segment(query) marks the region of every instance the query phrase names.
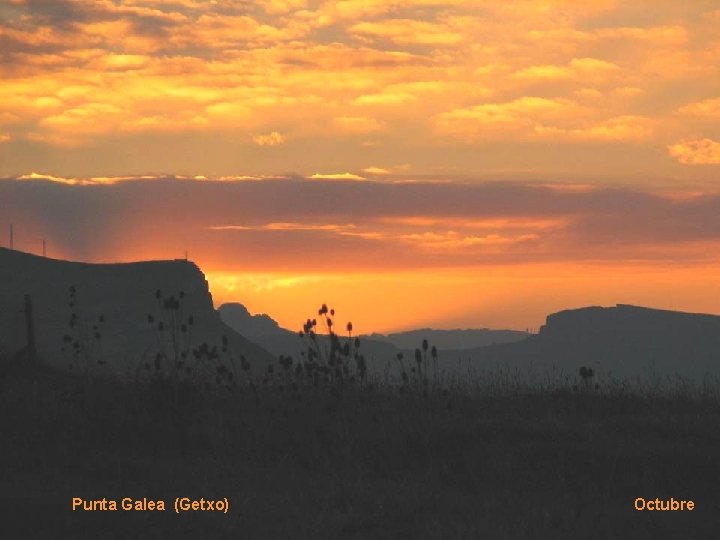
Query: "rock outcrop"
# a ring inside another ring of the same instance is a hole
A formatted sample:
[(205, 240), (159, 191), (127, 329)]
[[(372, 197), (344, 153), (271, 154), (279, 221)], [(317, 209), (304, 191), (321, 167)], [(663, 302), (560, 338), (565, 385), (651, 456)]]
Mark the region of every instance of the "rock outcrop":
[[(241, 336), (223, 323), (214, 308), (208, 285), (202, 272), (194, 263), (183, 260), (109, 264), (90, 264), (50, 259), (16, 251), (0, 248), (0, 354), (12, 354), (24, 349), (27, 344), (25, 317), (25, 295), (31, 299), (37, 358), (48, 365), (63, 369), (90, 369), (97, 373), (130, 378), (145, 364), (151, 363), (160, 350), (187, 351), (187, 362), (193, 361), (192, 350), (204, 344), (221, 349), (224, 335), (227, 342), (227, 355), (244, 356), (255, 369), (262, 369), (274, 359), (268, 352)], [(74, 355), (74, 342), (79, 342), (84, 352), (80, 355)]]
[(720, 377), (720, 316), (672, 311), (618, 304), (614, 307), (587, 307), (563, 311), (549, 315), (539, 333), (519, 342), (470, 350), (449, 352), (443, 356), (447, 360), (465, 359), (477, 365), (503, 366), (523, 372), (531, 368), (540, 373), (553, 369), (574, 376), (582, 366), (592, 368), (597, 377), (640, 378), (647, 380), (669, 380), (678, 376), (700, 382), (708, 375)]
[[(223, 321), (229, 326), (253, 342), (258, 344), (273, 354), (278, 355), (290, 356), (296, 359), (301, 359), (307, 347), (299, 336), (297, 331), (292, 331), (282, 327), (268, 315), (264, 314), (252, 315), (243, 304), (235, 303), (229, 303), (219, 306), (218, 311)], [(398, 350), (393, 344), (374, 340), (362, 336), (360, 342), (360, 353), (364, 355), (368, 364), (369, 371), (381, 373), (387, 362), (395, 358)], [(330, 343), (326, 335), (319, 334), (317, 338), (322, 347), (329, 348)], [(340, 335), (341, 340), (345, 340), (348, 336)]]
[(564, 311), (549, 315), (538, 337), (546, 349), (554, 351), (558, 359), (567, 362), (572, 359), (620, 374), (638, 374), (642, 372), (653, 372), (661, 376), (676, 374), (694, 378), (707, 373), (720, 374), (720, 317), (714, 315), (689, 313), (619, 304), (614, 307), (591, 307)]
[(252, 315), (243, 304), (237, 303), (227, 303), (222, 305), (217, 309), (222, 321), (242, 335), (250, 339), (267, 337), (269, 338), (291, 334), (293, 338), (297, 338), (296, 334), (280, 327), (278, 323), (267, 314), (260, 314)]

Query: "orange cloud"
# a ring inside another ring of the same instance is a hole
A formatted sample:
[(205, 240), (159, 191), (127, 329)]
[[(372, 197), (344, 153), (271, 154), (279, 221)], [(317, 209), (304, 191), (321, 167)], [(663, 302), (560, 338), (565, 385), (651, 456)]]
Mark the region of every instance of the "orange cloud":
[(574, 139), (583, 140), (616, 141), (641, 140), (649, 138), (653, 135), (653, 120), (637, 116), (622, 116), (612, 118), (595, 123), (588, 124), (582, 127), (572, 128), (564, 128), (537, 126), (535, 132), (537, 136), (570, 140)]
[[(416, 170), (452, 172), (505, 170), (508, 152), (470, 153), (461, 148), (492, 143), (514, 150), (550, 140), (556, 145), (542, 155), (520, 150), (518, 167), (541, 175), (568, 174), (567, 151), (600, 142), (632, 143), (639, 168), (650, 177), (665, 174), (662, 156), (648, 150), (707, 132), (707, 122), (717, 117), (717, 103), (708, 82), (716, 79), (720, 56), (720, 42), (714, 29), (717, 13), (691, 4), (671, 7), (664, 3), (646, 10), (612, 1), (485, 2), (473, 3), (451, 0), (415, 0), (315, 2), (300, 0), (247, 1), (135, 0), (120, 3), (103, 0), (60, 0), (53, 2), (17, 2), (4, 13), (0, 34), (5, 56), (0, 69), (0, 126), (12, 158), (0, 160), (0, 169), (7, 173), (60, 164), (60, 151), (43, 152), (49, 163), (34, 164), (37, 146), (72, 147), (72, 167), (97, 175), (166, 169), (164, 156), (181, 152), (192, 171), (212, 176), (265, 175), (292, 169), (304, 175), (322, 169), (327, 153), (341, 156), (335, 170), (360, 171), (370, 163), (413, 162)], [(112, 169), (131, 149), (152, 140), (163, 151), (141, 157), (142, 164), (118, 171)], [(605, 159), (599, 172), (597, 159), (587, 158), (577, 171), (611, 177), (610, 169), (623, 167), (621, 160)], [(218, 159), (210, 149), (227, 156), (238, 150), (232, 140), (243, 142), (248, 170), (238, 171), (232, 158)], [(273, 132), (284, 137), (282, 157), (259, 149)], [(688, 104), (683, 88), (694, 88), (709, 98)], [(188, 154), (187, 143), (199, 150)]]
[(383, 176), (391, 174), (391, 172), (389, 169), (380, 167), (371, 166), (364, 169), (363, 168), (363, 172), (367, 172), (365, 173), (376, 176)]
[(353, 100), (353, 104), (358, 105), (401, 105), (405, 103), (411, 102), (417, 99), (416, 95), (405, 92), (383, 92), (358, 96)]
[(356, 227), (352, 224), (347, 224), (343, 225), (333, 224), (320, 225), (289, 222), (274, 222), (261, 225), (233, 225), (213, 226), (209, 227), (210, 230), (221, 231), (230, 231), (234, 230), (249, 231), (321, 231), (342, 232), (354, 229)]
[(282, 144), (285, 140), (284, 136), (277, 132), (274, 131), (266, 135), (257, 135), (253, 137), (253, 141), (256, 145), (261, 146), (274, 146)]
[(426, 251), (437, 252), (442, 252), (467, 248), (476, 247), (491, 248), (506, 247), (510, 245), (538, 240), (540, 236), (533, 234), (526, 234), (515, 236), (505, 236), (498, 234), (491, 234), (482, 236), (474, 235), (462, 235), (455, 231), (447, 231), (442, 233), (432, 232), (417, 233), (400, 235), (399, 240), (413, 244)]
[(670, 155), (682, 164), (693, 165), (720, 164), (720, 142), (705, 138), (696, 140), (684, 140), (668, 146), (668, 151)]
[(405, 19), (388, 19), (376, 22), (363, 22), (353, 25), (348, 29), (351, 33), (362, 36), (368, 36), (387, 39), (400, 44), (449, 45), (457, 44), (463, 39), (463, 35), (449, 25), (440, 23), (434, 23)]
[(542, 79), (563, 79), (576, 78), (581, 80), (585, 83), (594, 80), (604, 81), (611, 75), (616, 73), (620, 69), (616, 64), (598, 59), (592, 58), (574, 58), (565, 65), (555, 65), (533, 66), (522, 69), (516, 72), (513, 76), (520, 79), (535, 80)]
[(312, 174), (309, 178), (313, 179), (328, 180), (350, 180), (361, 181), (366, 179), (362, 176), (347, 172), (343, 173), (318, 173)]
[(551, 99), (534, 96), (525, 96), (509, 102), (499, 103), (487, 103), (466, 108), (455, 109), (441, 114), (437, 117), (438, 132), (468, 139), (498, 137), (525, 138), (544, 134), (544, 125), (561, 123), (568, 118), (572, 120), (582, 113), (582, 108), (572, 101), (557, 99)]
[(432, 227), (436, 226), (469, 229), (487, 229), (501, 231), (523, 229), (536, 231), (560, 229), (568, 225), (568, 221), (564, 218), (527, 218), (523, 217), (503, 218), (471, 219), (467, 218), (459, 219), (448, 216), (436, 217), (410, 216), (388, 217), (378, 218), (377, 222), (393, 225), (405, 225), (413, 227)]
[(650, 43), (656, 46), (680, 46), (685, 44), (689, 38), (687, 29), (681, 25), (677, 24), (675, 25), (653, 26), (622, 26), (611, 28), (605, 28), (598, 30), (597, 34), (600, 38), (607, 39), (625, 39), (636, 40)]
[(714, 98), (692, 103), (682, 107), (677, 111), (680, 113), (705, 118), (720, 118), (720, 98)]
[(333, 119), (333, 124), (341, 133), (360, 134), (365, 134), (380, 131), (383, 127), (383, 123), (374, 118), (363, 116), (344, 116)]

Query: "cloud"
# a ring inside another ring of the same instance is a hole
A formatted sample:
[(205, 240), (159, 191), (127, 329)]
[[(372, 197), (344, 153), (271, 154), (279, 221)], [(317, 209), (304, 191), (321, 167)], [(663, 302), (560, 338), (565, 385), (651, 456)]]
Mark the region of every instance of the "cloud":
[[(518, 165), (539, 175), (588, 173), (610, 179), (621, 168), (650, 178), (667, 174), (665, 159), (653, 149), (671, 142), (713, 133), (708, 124), (717, 117), (717, 98), (708, 82), (717, 79), (720, 51), (715, 25), (717, 12), (691, 4), (653, 3), (653, 8), (615, 2), (468, 2), (452, 0), (345, 0), (341, 2), (199, 0), (19, 0), (1, 12), (0, 47), (4, 54), (0, 69), (0, 131), (12, 137), (2, 147), (13, 151), (0, 159), (3, 175), (38, 168), (99, 176), (161, 170), (179, 174), (190, 170), (208, 176), (233, 174), (238, 163), (232, 158), (239, 141), (247, 155), (245, 174), (261, 176), (284, 170), (318, 171), (329, 153), (338, 156), (335, 170), (359, 171), (369, 163), (409, 162), (426, 171), (482, 171), (489, 177), (513, 154)], [(255, 139), (276, 133), (285, 137), (282, 156), (263, 150)], [(618, 148), (606, 159), (590, 157), (597, 143), (612, 143)], [(467, 145), (481, 149), (490, 143), (498, 147), (492, 153), (467, 152)], [(556, 146), (540, 153), (537, 144), (550, 141)], [(171, 168), (167, 155), (186, 155)], [(584, 158), (567, 161), (568, 152)]]
[(566, 128), (548, 127), (540, 125), (535, 127), (535, 134), (541, 137), (556, 138), (570, 140), (574, 139), (581, 140), (616, 141), (641, 140), (650, 138), (654, 132), (652, 119), (636, 116), (623, 116), (612, 118), (595, 123), (588, 123), (581, 127)]
[(689, 37), (687, 29), (683, 26), (679, 24), (670, 25), (654, 26), (650, 25), (646, 26), (619, 26), (599, 29), (597, 32), (598, 37), (609, 40), (614, 39), (621, 39), (634, 40), (647, 43), (655, 46), (678, 47), (687, 43)]
[(471, 107), (454, 109), (437, 116), (437, 129), (441, 133), (472, 140), (478, 138), (489, 138), (494, 136), (509, 137), (532, 137), (543, 135), (548, 126), (561, 124), (565, 118), (575, 119), (582, 114), (582, 108), (572, 101), (560, 99), (551, 99), (535, 96), (523, 96), (512, 101), (500, 103), (485, 103)]
[(363, 168), (363, 172), (367, 172), (365, 173), (375, 176), (383, 176), (391, 174), (391, 172), (389, 169), (380, 167), (371, 166), (364, 169)]
[(409, 181), (397, 175), (407, 174), (411, 167), (412, 166), (408, 163), (384, 167), (372, 166), (364, 168), (362, 171), (372, 176), (389, 177), (387, 176), (393, 175), (392, 181), (397, 182)]
[(687, 165), (697, 165), (720, 164), (720, 143), (711, 139), (706, 138), (694, 140), (684, 140), (668, 146), (668, 151), (671, 156), (681, 163)]
[(682, 107), (677, 111), (680, 113), (705, 118), (709, 118), (713, 119), (720, 118), (720, 98), (714, 98), (692, 103)]
[(342, 225), (336, 224), (327, 224), (323, 225), (309, 224), (290, 222), (275, 222), (259, 225), (232, 225), (212, 226), (208, 227), (209, 230), (220, 231), (323, 231), (342, 232), (354, 229), (356, 227), (352, 224), (346, 224)]
[(354, 180), (359, 181), (366, 180), (366, 178), (349, 172), (343, 173), (318, 173), (312, 174), (309, 178), (313, 179), (336, 180)]
[(102, 57), (102, 61), (106, 69), (114, 71), (124, 71), (142, 68), (148, 65), (152, 60), (149, 56), (145, 55), (129, 54), (109, 54)]
[(570, 223), (566, 218), (525, 218), (515, 216), (511, 218), (491, 218), (479, 219), (461, 218), (450, 216), (433, 217), (421, 216), (403, 216), (401, 217), (383, 217), (375, 220), (383, 224), (417, 227), (441, 227), (453, 229), (484, 230), (492, 230), (505, 233), (509, 231), (526, 230), (540, 231), (557, 230), (564, 228)]
[(471, 120), (481, 122), (485, 124), (511, 122), (534, 115), (553, 114), (572, 106), (571, 102), (534, 96), (523, 96), (512, 101), (501, 103), (486, 103), (463, 109), (455, 109), (442, 115), (446, 120)]
[(398, 237), (401, 241), (416, 244), (421, 250), (440, 253), (476, 247), (485, 248), (483, 253), (488, 253), (488, 248), (506, 248), (511, 245), (539, 240), (539, 236), (535, 234), (526, 234), (515, 236), (506, 236), (498, 234), (491, 234), (483, 236), (473, 235), (463, 235), (455, 231), (448, 231), (443, 233), (431, 232), (405, 234)]
[(544, 186), (514, 182), (454, 183), (429, 182), (421, 183), (367, 182), (334, 178), (331, 183), (299, 178), (239, 178), (149, 177), (81, 178), (36, 173), (17, 178), (0, 179), (0, 195), (5, 219), (16, 224), (19, 238), (47, 238), (58, 255), (96, 261), (181, 257), (187, 248), (204, 268), (274, 271), (295, 268), (305, 271), (439, 268), (484, 265), (564, 262), (671, 261), (680, 258), (687, 264), (701, 263), (720, 247), (720, 197), (713, 195), (671, 197), (619, 188), (568, 189), (565, 185), (548, 182)]
[(225, 176), (209, 178), (203, 175), (153, 175), (131, 176), (106, 176), (84, 177), (67, 177), (43, 173), (31, 172), (31, 173), (18, 176), (16, 180), (37, 181), (46, 181), (59, 184), (84, 186), (101, 185), (112, 185), (124, 182), (131, 182), (136, 183), (141, 182), (166, 180), (172, 180), (185, 181), (190, 180), (212, 182), (236, 182), (252, 180), (260, 180), (262, 177), (246, 176)]
[(635, 115), (624, 115), (608, 118), (597, 118), (597, 113), (576, 101), (563, 99), (551, 99), (534, 96), (525, 96), (509, 102), (501, 103), (486, 103), (463, 109), (456, 109), (437, 115), (436, 129), (439, 133), (461, 138), (470, 141), (481, 139), (486, 140), (494, 136), (513, 139), (546, 139), (572, 141), (614, 141), (645, 140), (653, 135), (656, 122), (651, 118)]
[(261, 146), (274, 146), (279, 145), (285, 142), (285, 137), (279, 133), (274, 131), (266, 135), (257, 135), (253, 137), (253, 141), (256, 145)]
[(210, 283), (216, 284), (220, 289), (237, 294), (246, 294), (248, 290), (253, 292), (266, 294), (277, 289), (286, 289), (299, 286), (305, 286), (321, 283), (327, 283), (328, 276), (318, 275), (289, 276), (278, 273), (245, 273), (214, 271), (204, 273)]
[(615, 94), (624, 98), (631, 98), (643, 94), (643, 89), (641, 88), (629, 86), (630, 87), (622, 87), (614, 89)]
[(333, 119), (333, 125), (339, 129), (342, 133), (359, 134), (365, 134), (380, 131), (383, 127), (383, 123), (374, 118), (363, 116), (344, 116)]
[(270, 0), (261, 3), (266, 12), (272, 14), (285, 14), (291, 11), (303, 8), (307, 5), (307, 0)]
[(396, 43), (403, 44), (444, 45), (455, 45), (463, 39), (462, 34), (447, 24), (427, 22), (409, 19), (387, 19), (382, 21), (370, 22), (363, 22), (352, 25), (349, 29), (350, 32), (357, 35), (388, 39)]
[(619, 68), (615, 63), (593, 58), (574, 58), (565, 65), (551, 65), (533, 66), (521, 69), (512, 76), (520, 79), (533, 80), (556, 79), (567, 79), (574, 78), (582, 80), (586, 84), (591, 80), (602, 81), (607, 80), (609, 76), (617, 72)]
[(417, 100), (417, 96), (413, 94), (405, 92), (384, 92), (362, 95), (353, 100), (353, 104), (358, 105), (399, 105)]

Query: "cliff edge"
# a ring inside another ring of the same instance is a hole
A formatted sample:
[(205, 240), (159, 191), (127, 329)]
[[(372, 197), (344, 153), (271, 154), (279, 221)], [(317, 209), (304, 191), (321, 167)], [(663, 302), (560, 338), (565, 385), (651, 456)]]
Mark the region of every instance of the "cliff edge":
[[(194, 263), (185, 260), (157, 261), (111, 264), (91, 264), (52, 259), (0, 248), (0, 354), (13, 354), (25, 349), (28, 343), (25, 310), (25, 296), (30, 297), (37, 357), (44, 363), (62, 369), (77, 369), (90, 367), (95, 371), (123, 377), (131, 376), (151, 362), (160, 349), (178, 348), (190, 352), (204, 343), (221, 348), (224, 335), (227, 341), (228, 354), (238, 358), (241, 354), (248, 360), (254, 371), (263, 369), (274, 358), (268, 352), (243, 337), (223, 323), (214, 308), (211, 295), (203, 273)], [(87, 353), (79, 356), (92, 356), (89, 361), (74, 354), (73, 341), (78, 341)], [(175, 301), (168, 305), (165, 301), (172, 297)]]

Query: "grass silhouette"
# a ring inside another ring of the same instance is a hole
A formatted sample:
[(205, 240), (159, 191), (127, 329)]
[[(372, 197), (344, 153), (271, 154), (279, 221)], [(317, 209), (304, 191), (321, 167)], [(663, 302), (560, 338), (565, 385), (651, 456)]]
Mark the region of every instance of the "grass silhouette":
[[(2, 508), (11, 510), (4, 529), (26, 537), (109, 537), (380, 538), (653, 538), (670, 535), (701, 539), (714, 530), (720, 501), (715, 481), (720, 470), (715, 454), (720, 444), (720, 387), (712, 380), (701, 386), (685, 381), (653, 385), (618, 381), (595, 388), (587, 371), (543, 384), (528, 383), (516, 373), (475, 371), (464, 378), (442, 377), (437, 352), (427, 341), (420, 344), (410, 364), (398, 356), (399, 377), (381, 377), (362, 370), (361, 347), (347, 324), (347, 338), (335, 334), (334, 312), (325, 305), (318, 311), (330, 341), (317, 339), (318, 321), (307, 320), (299, 337), (307, 347), (301, 359), (282, 357), (260, 377), (220, 374), (215, 359), (232, 357), (232, 350), (199, 346), (187, 355), (187, 362), (216, 366), (205, 375), (172, 387), (173, 378), (149, 377), (129, 384), (95, 378), (90, 386), (82, 378), (38, 368), (4, 377), (0, 385), (2, 456), (6, 469)], [(70, 497), (96, 498), (144, 497), (171, 499), (177, 496), (230, 498), (231, 512), (226, 516), (201, 514), (185, 516), (70, 512)], [(693, 499), (698, 507), (693, 513), (640, 513), (631, 508), (636, 497)], [(175, 369), (166, 359), (186, 358), (172, 347), (159, 365)]]

